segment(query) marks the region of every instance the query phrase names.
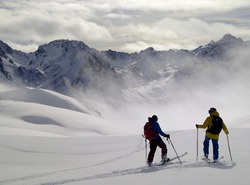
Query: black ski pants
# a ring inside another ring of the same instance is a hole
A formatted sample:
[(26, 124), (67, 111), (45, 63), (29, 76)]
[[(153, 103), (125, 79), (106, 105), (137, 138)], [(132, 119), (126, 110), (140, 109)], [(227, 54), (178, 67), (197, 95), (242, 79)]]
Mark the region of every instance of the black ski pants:
[(161, 148), (161, 154), (162, 156), (167, 155), (167, 149), (166, 145), (163, 141), (159, 135), (157, 138), (158, 139), (151, 140), (150, 143), (150, 151), (148, 157), (148, 162), (153, 162), (154, 157), (157, 147), (157, 146)]

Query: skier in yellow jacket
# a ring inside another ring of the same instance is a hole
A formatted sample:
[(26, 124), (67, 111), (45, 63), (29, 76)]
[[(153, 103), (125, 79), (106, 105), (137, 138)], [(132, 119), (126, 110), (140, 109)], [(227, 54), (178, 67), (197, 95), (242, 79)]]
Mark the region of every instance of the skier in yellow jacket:
[(206, 118), (205, 123), (204, 121), (203, 125), (196, 124), (196, 128), (198, 129), (200, 128), (204, 129), (207, 128), (205, 138), (203, 143), (203, 147), (204, 155), (205, 159), (208, 159), (209, 151), (209, 144), (210, 140), (212, 140), (213, 148), (213, 159), (215, 163), (218, 159), (219, 153), (219, 146), (218, 141), (220, 132), (223, 128), (223, 132), (224, 130), (225, 134), (229, 134), (228, 130), (222, 119), (219, 116), (219, 114), (215, 108), (210, 108), (209, 112), (210, 116)]

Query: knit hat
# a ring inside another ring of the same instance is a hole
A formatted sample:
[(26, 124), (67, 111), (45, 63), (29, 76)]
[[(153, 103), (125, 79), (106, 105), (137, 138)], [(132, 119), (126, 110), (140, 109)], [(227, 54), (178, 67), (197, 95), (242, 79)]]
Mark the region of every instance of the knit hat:
[(217, 108), (211, 107), (213, 108), (210, 108), (208, 112), (210, 113), (218, 111), (215, 109)]
[(153, 115), (152, 118), (154, 121), (158, 121), (158, 117), (155, 115)]

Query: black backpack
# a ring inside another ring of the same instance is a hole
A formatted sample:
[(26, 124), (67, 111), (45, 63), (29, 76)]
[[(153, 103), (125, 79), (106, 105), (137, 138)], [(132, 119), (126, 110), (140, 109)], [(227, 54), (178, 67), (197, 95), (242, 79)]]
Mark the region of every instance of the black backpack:
[(221, 132), (222, 128), (223, 120), (218, 116), (211, 116), (213, 117), (212, 120), (212, 127), (209, 129), (208, 127), (207, 132), (214, 134), (219, 134)]

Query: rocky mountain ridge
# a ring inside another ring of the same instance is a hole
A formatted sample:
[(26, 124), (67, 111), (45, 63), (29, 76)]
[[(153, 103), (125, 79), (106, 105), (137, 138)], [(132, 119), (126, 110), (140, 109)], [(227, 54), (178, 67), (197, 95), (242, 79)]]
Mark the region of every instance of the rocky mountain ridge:
[(145, 96), (140, 92), (140, 88), (147, 89), (145, 93), (153, 94), (161, 89), (161, 86), (166, 86), (169, 82), (176, 74), (181, 75), (181, 66), (186, 65), (188, 61), (200, 60), (205, 61), (222, 61), (227, 59), (227, 53), (236, 48), (244, 48), (250, 46), (249, 42), (245, 41), (226, 33), (222, 39), (216, 42), (212, 41), (206, 45), (197, 48), (193, 50), (179, 50), (157, 51), (151, 47), (137, 53), (131, 53), (119, 52), (110, 50), (106, 51), (98, 51), (88, 46), (83, 42), (79, 41), (61, 40), (56, 40), (44, 45), (39, 46), (35, 52), (27, 53), (15, 50), (0, 40), (0, 81), (17, 85), (49, 89), (63, 94), (70, 95), (75, 91), (80, 91), (84, 93), (97, 94), (107, 98), (121, 98), (130, 99), (125, 95), (129, 93), (140, 94), (141, 97)]

